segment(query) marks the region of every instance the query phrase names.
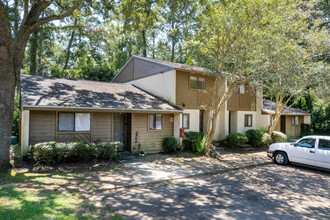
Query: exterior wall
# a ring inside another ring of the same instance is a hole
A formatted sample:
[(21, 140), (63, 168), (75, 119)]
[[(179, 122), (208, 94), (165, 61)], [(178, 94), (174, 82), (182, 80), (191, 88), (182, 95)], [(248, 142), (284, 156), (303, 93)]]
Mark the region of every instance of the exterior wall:
[(307, 116), (303, 116), (303, 123), (306, 124), (311, 124), (311, 118), (308, 114)]
[[(246, 131), (252, 129), (257, 129), (256, 111), (238, 111), (237, 114), (237, 132), (244, 134), (245, 134)], [(245, 127), (245, 114), (252, 115), (252, 126), (250, 127)]]
[(30, 126), (29, 130), (30, 132), (29, 141), (29, 145), (32, 145), (43, 142), (54, 141), (56, 140), (56, 135), (55, 131), (56, 125), (56, 112), (54, 111), (32, 111), (31, 109), (30, 114)]
[(251, 92), (247, 85), (245, 88), (245, 93), (243, 94), (239, 93), (235, 93), (229, 98), (228, 103), (228, 110), (233, 111), (255, 111), (256, 109), (256, 100), (254, 96), (251, 93)]
[(268, 130), (268, 126), (270, 125), (270, 118), (271, 116), (266, 114), (262, 114), (263, 100), (263, 92), (260, 88), (256, 94), (256, 129), (263, 129)]
[(230, 131), (228, 132), (233, 133), (237, 132), (237, 131), (238, 127), (237, 129), (238, 120), (237, 115), (237, 111), (230, 111)]
[[(210, 105), (212, 100), (214, 81), (214, 79), (210, 77), (207, 77), (205, 75), (186, 72), (177, 70), (176, 73), (176, 100), (175, 104), (179, 107), (185, 109), (201, 109), (201, 105), (209, 104)], [(207, 90), (190, 89), (189, 84), (189, 79), (190, 75), (197, 76), (201, 76), (206, 77), (206, 89)], [(223, 80), (224, 84), (225, 80)]]
[(148, 114), (144, 113), (132, 113), (132, 152), (138, 152), (138, 146), (140, 143), (142, 149), (148, 153), (163, 152), (162, 142), (165, 137), (174, 135), (174, 121), (171, 123), (170, 118), (174, 118), (174, 114), (163, 114), (163, 130), (154, 130), (150, 131), (148, 128)]
[(301, 125), (303, 122), (303, 116), (298, 116), (298, 125), (292, 125), (292, 117), (296, 117), (294, 116), (286, 116), (286, 134), (287, 136), (292, 138), (296, 138), (300, 137), (301, 131)]
[[(185, 133), (186, 132), (192, 131), (199, 132), (200, 120), (200, 110), (188, 109), (184, 109), (183, 115), (184, 114), (189, 114), (189, 129), (185, 129)], [(182, 114), (180, 114), (180, 128), (182, 128)]]
[(229, 133), (229, 111), (225, 109), (227, 109), (227, 103), (225, 103), (225, 104), (221, 109), (218, 116), (217, 124), (216, 128), (216, 132), (213, 139), (217, 141), (225, 139), (226, 137)]
[(29, 142), (29, 132), (30, 124), (29, 126), (30, 118), (30, 111), (28, 110), (23, 110), (21, 113), (21, 125), (20, 132), (21, 150), (21, 155), (26, 155), (28, 150)]
[(168, 72), (158, 74), (144, 78), (143, 78), (136, 80), (131, 81), (128, 83), (132, 84), (149, 92), (164, 99), (173, 104), (176, 102), (175, 97), (176, 99), (175, 93), (176, 95), (176, 72), (177, 71), (173, 70)]
[(100, 141), (105, 142), (114, 140), (113, 139), (113, 123), (112, 125), (113, 120), (112, 119), (113, 113), (107, 112), (95, 112), (93, 113), (92, 132), (92, 142)]

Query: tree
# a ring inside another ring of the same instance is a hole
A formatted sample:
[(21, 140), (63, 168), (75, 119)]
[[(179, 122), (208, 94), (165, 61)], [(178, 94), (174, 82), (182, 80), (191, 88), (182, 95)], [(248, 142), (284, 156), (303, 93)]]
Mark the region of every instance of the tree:
[[(311, 28), (307, 18), (311, 17), (308, 11), (297, 10), (300, 6), (292, 2), (291, 4), (279, 3), (269, 12), (271, 20), (268, 20), (272, 25), (263, 32), (265, 41), (262, 48), (259, 52), (261, 56), (258, 63), (260, 74), (264, 89), (268, 94), (276, 103), (273, 123), (269, 130), (269, 134), (272, 134), (279, 120), (281, 115), (285, 113), (288, 108), (292, 106), (295, 102), (290, 102), (294, 99), (298, 101), (300, 97), (308, 92), (310, 88), (316, 88), (322, 85), (322, 91), (330, 91), (325, 88), (329, 86), (325, 77), (329, 77), (327, 64), (324, 61), (326, 60), (319, 61), (326, 48), (329, 49), (330, 44), (323, 29), (316, 28)], [(314, 20), (316, 24), (319, 22)]]
[[(42, 25), (56, 20), (60, 20), (72, 14), (85, 0), (69, 1), (57, 1), (45, 0), (31, 1), (25, 0), (23, 4), (23, 18), (16, 35), (12, 35), (9, 17), (8, 7), (0, 0), (0, 80), (1, 84), (0, 89), (0, 170), (5, 171), (10, 167), (9, 154), (14, 106), (15, 86), (20, 84), (20, 71), (25, 52), (25, 49), (30, 35)], [(42, 12), (43, 12), (50, 7), (55, 10), (53, 14), (43, 18), (40, 18)]]
[(161, 8), (163, 8), (161, 14), (164, 21), (163, 22), (164, 31), (168, 36), (169, 40), (171, 43), (171, 61), (173, 62), (175, 58), (175, 50), (176, 46), (180, 41), (183, 36), (188, 35), (192, 24), (197, 14), (198, 5), (196, 0), (179, 0), (181, 1), (173, 0), (165, 0), (161, 2)]
[(216, 130), (216, 122), (220, 111), (226, 102), (240, 85), (250, 82), (251, 78), (257, 73), (253, 70), (254, 63), (258, 56), (257, 49), (261, 41), (260, 36), (260, 28), (263, 24), (264, 17), (266, 17), (267, 13), (268, 4), (261, 0), (257, 1), (240, 0), (236, 1), (224, 0), (225, 1), (213, 2), (208, 3), (199, 18), (197, 34), (193, 43), (194, 50), (198, 64), (207, 68), (209, 74), (215, 78), (212, 97), (212, 104), (204, 107), (210, 112), (209, 118), (210, 123), (209, 127), (207, 144), (210, 146)]

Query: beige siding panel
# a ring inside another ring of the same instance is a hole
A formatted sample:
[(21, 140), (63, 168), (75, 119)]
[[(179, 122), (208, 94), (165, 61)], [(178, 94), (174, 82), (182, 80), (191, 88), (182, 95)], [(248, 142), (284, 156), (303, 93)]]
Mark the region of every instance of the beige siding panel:
[(132, 119), (133, 123), (132, 124), (132, 151), (137, 153), (138, 149), (138, 145), (140, 144), (142, 149), (149, 153), (163, 152), (162, 142), (165, 137), (174, 135), (174, 122), (170, 122), (170, 118), (174, 118), (174, 114), (163, 114), (163, 129), (155, 131), (148, 131), (148, 114), (144, 114), (134, 113)]
[(227, 103), (227, 109), (230, 111), (255, 111), (255, 98), (251, 93), (248, 87), (246, 87), (246, 90), (244, 94), (236, 93), (233, 94), (229, 99)]
[[(210, 105), (212, 100), (214, 82), (214, 78), (208, 77), (204, 75), (200, 74), (198, 74), (182, 71), (177, 70), (176, 73), (176, 105), (181, 108), (186, 109), (201, 109), (203, 105)], [(197, 76), (206, 77), (206, 89), (204, 90), (191, 89), (189, 85), (189, 81), (190, 75)], [(185, 104), (185, 106), (182, 105)]]
[(296, 138), (300, 137), (301, 131), (301, 125), (303, 122), (303, 116), (298, 116), (298, 125), (292, 125), (292, 117), (296, 117), (294, 116), (286, 116), (286, 135), (291, 138)]
[(112, 113), (100, 112), (94, 112), (93, 115), (92, 137), (93, 138), (92, 142), (103, 141), (101, 142), (108, 141), (112, 141)]
[(31, 109), (30, 114), (30, 129), (29, 144), (31, 145), (36, 144), (41, 142), (54, 141), (56, 140), (55, 135), (55, 128), (56, 112), (54, 111), (32, 111)]

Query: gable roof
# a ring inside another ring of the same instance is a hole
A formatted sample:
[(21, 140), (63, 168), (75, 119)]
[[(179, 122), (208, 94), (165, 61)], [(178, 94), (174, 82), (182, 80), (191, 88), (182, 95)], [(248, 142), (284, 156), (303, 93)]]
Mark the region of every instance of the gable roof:
[[(269, 100), (263, 99), (263, 103), (262, 112), (268, 114), (275, 114), (276, 103)], [(282, 109), (283, 115), (310, 115), (310, 114), (302, 110), (296, 108), (290, 107), (284, 107), (283, 111)]]
[(73, 80), (54, 78), (50, 78), (37, 76), (21, 75), (21, 100), (23, 108), (29, 107), (36, 108), (51, 108), (68, 109), (72, 108), (87, 109), (94, 109), (128, 111), (146, 111), (173, 112), (181, 112), (181, 109), (168, 103), (168, 102), (129, 84), (122, 84), (101, 82), (82, 80)]
[(173, 70), (179, 70), (195, 72), (204, 73), (206, 72), (206, 69), (201, 67), (191, 66), (184, 64), (166, 61), (151, 58), (147, 58), (133, 55), (126, 63), (113, 79), (112, 82), (122, 83), (158, 74)]

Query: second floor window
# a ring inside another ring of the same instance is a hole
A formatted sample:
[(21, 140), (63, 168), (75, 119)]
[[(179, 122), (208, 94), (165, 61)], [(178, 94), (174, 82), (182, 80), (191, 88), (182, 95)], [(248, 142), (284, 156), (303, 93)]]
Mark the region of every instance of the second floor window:
[(206, 88), (205, 85), (205, 77), (191, 76), (190, 77), (190, 88), (193, 89), (200, 89), (204, 90)]

